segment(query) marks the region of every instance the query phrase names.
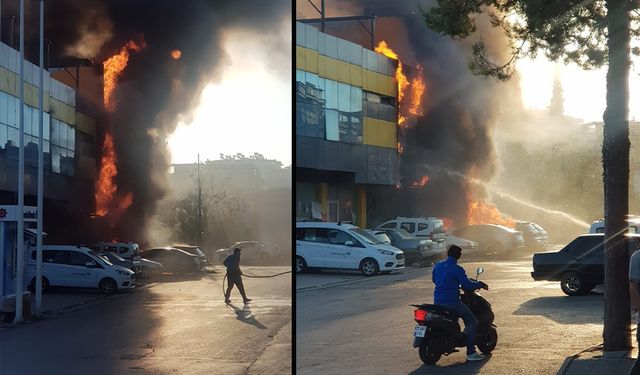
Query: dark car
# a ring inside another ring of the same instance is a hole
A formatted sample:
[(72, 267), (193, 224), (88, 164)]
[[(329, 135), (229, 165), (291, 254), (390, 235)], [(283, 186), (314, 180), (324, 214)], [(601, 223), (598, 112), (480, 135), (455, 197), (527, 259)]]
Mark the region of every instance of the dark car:
[[(560, 281), (561, 288), (564, 293), (571, 296), (591, 291), (595, 286), (604, 283), (604, 234), (586, 234), (578, 237), (557, 252), (537, 253), (533, 255), (533, 271), (531, 275), (534, 280)], [(625, 239), (629, 249), (629, 257), (640, 246), (640, 235), (634, 234), (626, 234)]]
[(403, 251), (404, 252), (406, 264), (409, 264), (427, 257), (432, 253), (428, 244), (429, 241), (425, 239), (419, 239), (403, 229), (398, 230), (388, 229), (382, 231), (391, 239), (391, 245)]
[(189, 272), (197, 272), (201, 268), (198, 256), (189, 253), (179, 249), (167, 247), (161, 247), (157, 248), (146, 249), (142, 254), (144, 258), (161, 263), (165, 272), (178, 273)]
[(208, 261), (206, 256), (202, 250), (197, 246), (189, 245), (174, 245), (173, 248), (176, 248), (187, 252), (193, 255), (194, 255), (198, 256), (200, 263), (201, 267), (203, 267), (207, 265)]
[(467, 239), (478, 243), (480, 251), (486, 251), (494, 253), (500, 253), (513, 250), (522, 249), (526, 246), (522, 232), (514, 230), (505, 226), (490, 224), (479, 224), (477, 225), (470, 225), (457, 228), (452, 232), (455, 236)]
[(112, 252), (98, 252), (97, 254), (102, 257), (107, 259), (112, 263), (126, 268), (131, 270), (135, 273), (137, 277), (140, 277), (142, 270), (141, 266), (139, 261), (127, 260)]
[(515, 230), (522, 232), (525, 241), (525, 245), (527, 249), (534, 250), (541, 250), (545, 248), (548, 240), (548, 236), (544, 230), (538, 225), (534, 223), (525, 221), (516, 222)]

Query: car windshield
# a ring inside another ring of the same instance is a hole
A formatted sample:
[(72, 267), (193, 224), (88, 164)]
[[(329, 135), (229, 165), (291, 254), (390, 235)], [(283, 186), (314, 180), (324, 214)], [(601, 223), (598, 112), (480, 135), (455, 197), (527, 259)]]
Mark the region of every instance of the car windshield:
[(133, 248), (134, 256), (140, 256), (141, 253), (140, 250), (139, 246), (137, 244), (133, 244)]
[(445, 233), (444, 225), (442, 220), (435, 220), (434, 222), (433, 220), (433, 225), (434, 229), (433, 230), (434, 233)]
[(105, 265), (109, 266), (113, 266), (113, 263), (110, 261), (105, 257), (101, 256), (96, 252), (92, 250), (87, 253), (91, 255), (91, 256), (99, 262)]
[(415, 237), (410, 234), (410, 233), (403, 229), (401, 229), (396, 231), (395, 231), (400, 238), (405, 239), (415, 239)]
[(126, 260), (122, 257), (114, 253), (104, 253), (105, 257), (109, 259), (109, 260), (113, 262), (114, 261), (124, 261)]
[(379, 233), (375, 235), (376, 238), (384, 243), (390, 243), (391, 241), (391, 240), (387, 234), (383, 233)]
[(384, 244), (374, 236), (371, 234), (360, 228), (353, 228), (348, 230), (350, 231), (350, 232), (356, 235), (356, 237), (369, 244), (377, 245), (378, 244)]

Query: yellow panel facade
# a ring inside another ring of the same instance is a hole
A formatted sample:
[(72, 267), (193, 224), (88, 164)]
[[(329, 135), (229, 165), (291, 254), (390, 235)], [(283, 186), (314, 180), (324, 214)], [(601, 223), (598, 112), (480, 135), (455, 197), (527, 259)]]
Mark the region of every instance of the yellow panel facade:
[(378, 127), (377, 120), (372, 118), (367, 117), (363, 117), (363, 143), (369, 145), (378, 145)]
[(364, 71), (364, 75), (366, 78), (366, 88), (364, 85), (365, 90), (373, 92), (379, 92), (378, 89), (378, 84), (376, 74), (377, 73), (367, 70)]
[(74, 108), (53, 98), (50, 98), (51, 112), (51, 117), (55, 118), (68, 124), (72, 125), (76, 125), (76, 113)]
[(351, 80), (351, 71), (350, 64), (342, 61), (338, 61), (338, 81), (344, 83), (349, 84)]
[(360, 67), (356, 65), (351, 64), (350, 67), (350, 79), (351, 77), (350, 84), (358, 87), (362, 87), (363, 82), (363, 68)]
[(296, 46), (296, 69), (305, 70), (306, 70), (306, 65), (305, 60), (306, 62), (305, 55), (305, 51), (304, 53), (305, 48), (298, 46)]
[(338, 60), (322, 56), (320, 57), (324, 59), (326, 69), (325, 74), (323, 77), (336, 81), (338, 81)]
[(319, 56), (318, 52), (310, 49), (305, 49), (305, 57), (306, 71), (318, 74), (318, 66)]
[(397, 148), (397, 129), (395, 123), (382, 120), (378, 120), (379, 124), (379, 138), (380, 136), (379, 146), (383, 147), (392, 148)]
[(10, 94), (14, 96), (18, 96), (17, 83), (17, 76), (12, 72), (7, 69), (0, 67), (0, 90)]
[(92, 118), (85, 115), (77, 111), (76, 116), (77, 120), (76, 129), (85, 133), (90, 134), (95, 136), (96, 132), (96, 121)]
[(324, 56), (320, 55), (319, 54), (318, 63), (318, 75), (321, 77), (326, 77), (326, 63), (327, 59)]

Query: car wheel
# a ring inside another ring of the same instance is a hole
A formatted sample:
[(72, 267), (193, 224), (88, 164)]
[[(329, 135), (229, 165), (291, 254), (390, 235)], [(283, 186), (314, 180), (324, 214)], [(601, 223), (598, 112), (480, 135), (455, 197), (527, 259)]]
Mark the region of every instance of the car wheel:
[(497, 344), (498, 337), (497, 330), (492, 325), (482, 336), (476, 344), (478, 348), (482, 353), (487, 354), (491, 353), (495, 348)]
[(420, 358), (425, 364), (429, 365), (433, 365), (440, 359), (442, 354), (434, 350), (430, 350), (429, 340), (423, 340), (419, 347), (419, 354)]
[(561, 283), (561, 289), (566, 295), (573, 296), (580, 294), (584, 291), (585, 287), (585, 283), (582, 275), (576, 272), (569, 272), (562, 276)]
[(360, 265), (360, 269), (363, 274), (367, 276), (372, 276), (379, 272), (379, 267), (377, 261), (371, 258), (367, 258), (362, 261)]
[(307, 268), (305, 260), (301, 257), (300, 256), (296, 256), (295, 265), (295, 269), (296, 273), (300, 273), (306, 270), (306, 266)]
[(99, 286), (100, 291), (105, 294), (111, 294), (115, 292), (117, 288), (117, 285), (115, 281), (111, 278), (105, 278), (100, 281)]
[[(50, 287), (49, 282), (47, 278), (43, 276), (42, 279), (42, 293), (44, 293), (50, 289)], [(32, 293), (35, 293), (36, 285), (36, 278), (33, 278), (31, 281), (30, 286), (29, 288)]]

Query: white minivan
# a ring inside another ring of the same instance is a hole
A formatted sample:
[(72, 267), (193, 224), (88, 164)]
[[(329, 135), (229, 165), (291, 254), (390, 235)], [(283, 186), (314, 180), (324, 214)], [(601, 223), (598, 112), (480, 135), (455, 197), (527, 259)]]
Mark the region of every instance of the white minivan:
[[(135, 288), (136, 282), (135, 275), (132, 270), (113, 264), (106, 259), (98, 255), (95, 251), (85, 247), (62, 245), (44, 245), (43, 249), (42, 264), (42, 285), (43, 291), (51, 287), (72, 287), (97, 288), (104, 293), (112, 293), (119, 289)], [(36, 250), (32, 249), (31, 255), (27, 260), (27, 264), (25, 272), (25, 279), (29, 284), (32, 290), (35, 290)]]
[(123, 258), (134, 261), (140, 261), (141, 256), (141, 252), (138, 244), (129, 242), (130, 243), (121, 243), (101, 242), (91, 246), (92, 249), (98, 252), (112, 252), (118, 255)]
[(391, 229), (396, 230), (403, 229), (418, 238), (423, 239), (429, 239), (434, 242), (434, 249), (439, 250), (444, 250), (447, 237), (444, 227), (443, 220), (435, 217), (415, 217), (411, 218), (407, 217), (397, 217), (380, 224), (376, 229), (387, 230)]
[(404, 268), (405, 262), (403, 251), (382, 242), (372, 235), (359, 227), (350, 224), (342, 223), (312, 222), (296, 222), (296, 259), (295, 264), (296, 272), (300, 272), (308, 268), (359, 269), (363, 274), (370, 276), (382, 272), (387, 273), (395, 270)]

